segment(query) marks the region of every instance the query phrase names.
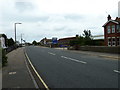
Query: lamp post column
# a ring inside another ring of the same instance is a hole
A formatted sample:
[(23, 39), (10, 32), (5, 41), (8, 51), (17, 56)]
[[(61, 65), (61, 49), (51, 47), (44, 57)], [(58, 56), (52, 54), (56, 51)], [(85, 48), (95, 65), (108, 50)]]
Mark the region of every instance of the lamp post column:
[(23, 24), (21, 23), (14, 23), (15, 35), (15, 45), (16, 43), (16, 24)]

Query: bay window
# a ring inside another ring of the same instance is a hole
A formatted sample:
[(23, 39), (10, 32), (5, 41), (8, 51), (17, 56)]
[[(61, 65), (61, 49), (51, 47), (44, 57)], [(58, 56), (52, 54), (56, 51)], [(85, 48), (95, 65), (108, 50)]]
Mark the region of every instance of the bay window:
[(117, 25), (116, 27), (117, 33), (120, 33), (120, 25)]
[(107, 28), (107, 33), (110, 33), (111, 32), (110, 27), (109, 25)]
[(112, 33), (115, 33), (115, 25), (112, 25)]

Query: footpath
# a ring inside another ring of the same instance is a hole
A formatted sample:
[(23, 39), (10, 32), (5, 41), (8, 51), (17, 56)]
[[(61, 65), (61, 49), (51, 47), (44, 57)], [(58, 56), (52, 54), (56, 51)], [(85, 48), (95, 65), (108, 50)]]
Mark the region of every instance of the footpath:
[[(25, 60), (26, 60), (26, 58), (24, 54), (24, 50), (23, 49), (25, 48), (19, 48), (15, 50), (14, 50), (11, 52), (7, 54), (8, 59), (8, 63), (7, 66), (6, 66), (2, 68), (2, 86), (3, 90), (6, 88), (28, 88), (33, 90), (36, 88), (33, 78), (32, 78), (29, 70), (27, 66), (27, 64)], [(33, 87), (34, 89), (32, 89)]]
[[(96, 52), (88, 51), (74, 50), (69, 50), (70, 52), (74, 52), (78, 53), (85, 54), (93, 56), (96, 56), (104, 58), (108, 58), (116, 60), (120, 60), (120, 54), (116, 54), (108, 53)], [(66, 48), (56, 48), (54, 49), (67, 50), (67, 48)]]

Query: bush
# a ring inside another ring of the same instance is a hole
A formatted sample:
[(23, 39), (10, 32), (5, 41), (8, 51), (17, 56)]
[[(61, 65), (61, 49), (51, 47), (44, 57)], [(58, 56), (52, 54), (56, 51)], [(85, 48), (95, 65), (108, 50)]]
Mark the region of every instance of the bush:
[(7, 60), (6, 52), (3, 48), (2, 51), (2, 67), (6, 65), (8, 61)]

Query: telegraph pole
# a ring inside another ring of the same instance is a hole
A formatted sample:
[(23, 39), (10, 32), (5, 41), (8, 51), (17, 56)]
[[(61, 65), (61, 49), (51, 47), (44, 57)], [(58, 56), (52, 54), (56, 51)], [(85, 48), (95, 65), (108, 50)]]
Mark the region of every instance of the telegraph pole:
[(22, 44), (22, 33), (21, 35), (21, 46)]

